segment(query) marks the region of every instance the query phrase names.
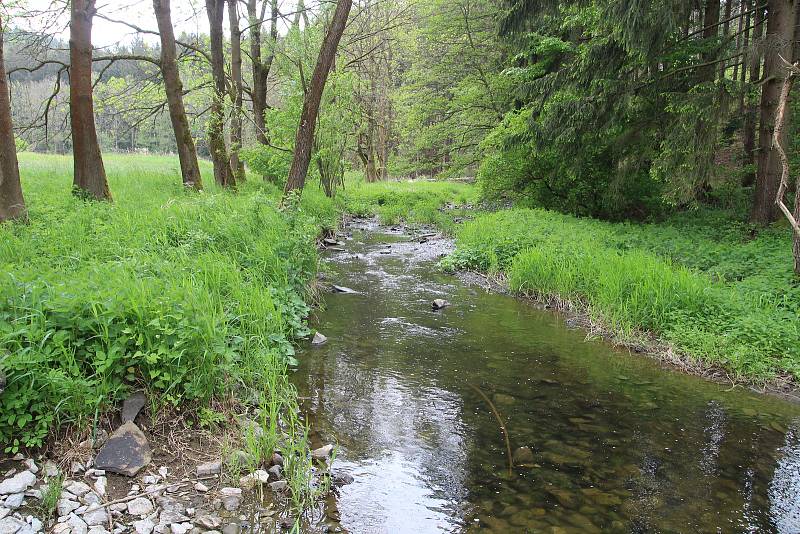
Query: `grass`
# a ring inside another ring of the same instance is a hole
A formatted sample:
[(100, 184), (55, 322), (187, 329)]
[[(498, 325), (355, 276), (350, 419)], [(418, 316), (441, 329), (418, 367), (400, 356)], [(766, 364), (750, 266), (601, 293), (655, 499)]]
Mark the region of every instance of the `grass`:
[(453, 229), (453, 215), (442, 208), (449, 206), (458, 206), (473, 203), (476, 199), (476, 189), (470, 185), (443, 181), (434, 182), (416, 181), (366, 183), (351, 175), (347, 177), (345, 190), (337, 197), (337, 205), (341, 211), (358, 216), (370, 216), (377, 215), (382, 223), (391, 225), (403, 222), (426, 224), (434, 224), (446, 230)]
[(463, 268), (506, 274), (511, 289), (521, 294), (568, 303), (584, 310), (622, 339), (641, 339), (643, 334), (654, 334), (685, 356), (708, 367), (722, 368), (734, 378), (757, 382), (773, 381), (778, 377), (800, 378), (800, 285), (792, 274), (790, 235), (777, 228), (752, 237), (749, 226), (734, 222), (730, 214), (713, 212), (677, 216), (659, 224), (613, 224), (534, 209), (514, 209), (480, 216), (457, 231), (457, 252), (444, 262), (447, 269)]
[(293, 341), (306, 336), (307, 287), (317, 268), (315, 240), (322, 228), (336, 225), (337, 214), (331, 202), (311, 190), (297, 209), (278, 210), (279, 191), (254, 179), (235, 194), (216, 190), (207, 163), (202, 164), (207, 191), (199, 194), (182, 190), (176, 157), (106, 155), (105, 159), (114, 203), (83, 202), (70, 194), (71, 159), (60, 156), (21, 154), (21, 170), (30, 218), (30, 224), (0, 227), (0, 363), (9, 383), (0, 397), (0, 440), (7, 452), (43, 445), (53, 429), (72, 423), (85, 424), (113, 406), (132, 389), (144, 388), (160, 403), (204, 407), (216, 396), (233, 396), (245, 404), (257, 402), (264, 390), (285, 409), (292, 409), (296, 397), (285, 379), (286, 367), (293, 359)]

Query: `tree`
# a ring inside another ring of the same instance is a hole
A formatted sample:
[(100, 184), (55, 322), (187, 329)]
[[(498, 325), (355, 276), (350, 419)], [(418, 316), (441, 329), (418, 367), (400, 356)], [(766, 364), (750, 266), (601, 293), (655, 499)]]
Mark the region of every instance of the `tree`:
[[(250, 56), (252, 68), (252, 85), (251, 94), (254, 124), (256, 129), (256, 138), (259, 144), (266, 145), (270, 142), (265, 121), (265, 114), (267, 107), (267, 82), (275, 55), (275, 48), (278, 36), (277, 23), (279, 14), (278, 9), (278, 0), (263, 0), (262, 9), (258, 13), (256, 0), (247, 0), (247, 8), (250, 27)], [(270, 25), (267, 57), (262, 59), (262, 26), (264, 22), (268, 4), (270, 8)]]
[(0, 14), (0, 222), (11, 220), (24, 219), (26, 215), (26, 209), (21, 185), (11, 113), (9, 85), (5, 67), (4, 54), (3, 25), (2, 14)]
[[(752, 222), (763, 225), (774, 222), (780, 216), (775, 201), (780, 182), (781, 166), (780, 159), (773, 144), (773, 130), (781, 89), (786, 72), (782, 60), (793, 62), (792, 44), (795, 33), (795, 2), (791, 0), (770, 0), (767, 5), (768, 12), (764, 60), (764, 81), (762, 88), (760, 108), (757, 175), (750, 218)], [(788, 126), (790, 120), (788, 108), (784, 120)]]
[(305, 97), (296, 136), (294, 154), (285, 189), (286, 194), (296, 190), (302, 191), (308, 171), (314, 142), (314, 135), (320, 104), (328, 76), (352, 6), (352, 0), (338, 0), (329, 28), (325, 35), (319, 54), (308, 91)]
[(171, 18), (170, 0), (153, 0), (154, 11), (158, 25), (161, 43), (161, 55), (160, 68), (162, 73), (169, 110), (170, 118), (174, 132), (181, 169), (183, 184), (187, 187), (202, 191), (202, 181), (196, 151), (183, 100), (183, 88), (178, 69), (174, 31)]
[(226, 91), (226, 84), (224, 64), (223, 37), (223, 31), (222, 27), (225, 4), (225, 0), (206, 0), (206, 7), (210, 28), (210, 50), (214, 92), (212, 99), (208, 129), (208, 139), (209, 149), (213, 163), (215, 180), (217, 184), (223, 187), (235, 187), (235, 175), (230, 166), (230, 161), (224, 136), (224, 102)]
[(92, 60), (93, 52), (91, 40), (92, 24), (96, 11), (95, 0), (71, 0), (70, 34), (70, 115), (73, 149), (74, 179), (73, 183), (75, 191), (80, 195), (100, 200), (111, 200), (111, 196), (97, 136), (94, 114), (92, 74)]
[(242, 126), (243, 106), (242, 52), (241, 47), (241, 31), (239, 25), (239, 15), (237, 5), (238, 0), (227, 0), (229, 18), (231, 49), (231, 77), (232, 81), (230, 90), (232, 106), (230, 134), (231, 146), (230, 166), (234, 174), (234, 183), (245, 181), (245, 170), (244, 165), (239, 156), (243, 138)]

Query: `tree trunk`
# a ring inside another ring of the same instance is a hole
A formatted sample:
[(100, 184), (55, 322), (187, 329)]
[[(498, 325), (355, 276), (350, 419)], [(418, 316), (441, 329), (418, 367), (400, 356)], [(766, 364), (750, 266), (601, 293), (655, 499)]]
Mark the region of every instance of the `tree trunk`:
[[(792, 41), (794, 34), (795, 8), (793, 0), (769, 0), (768, 5), (767, 32), (765, 45), (764, 78), (760, 106), (758, 167), (750, 219), (753, 223), (767, 225), (777, 220), (779, 213), (775, 200), (779, 185), (781, 168), (779, 159), (772, 145), (772, 137), (776, 110), (786, 70), (781, 57), (787, 61), (792, 61)], [(786, 124), (790, 121), (787, 110)]]
[[(705, 5), (703, 23), (704, 28), (703, 33), (704, 46), (708, 47), (711, 41), (717, 37), (720, 12), (720, 0), (706, 0)], [(701, 81), (706, 82), (714, 81), (717, 67), (713, 64), (700, 68), (699, 72), (701, 77)], [(703, 53), (703, 63), (708, 63), (713, 61), (716, 56), (716, 45), (712, 51), (707, 51)]]
[[(743, 145), (744, 153), (744, 161), (751, 169), (755, 167), (756, 161), (755, 154), (756, 120), (757, 107), (752, 103), (748, 103), (745, 116)], [(751, 41), (754, 51), (750, 64), (749, 81), (751, 85), (755, 85), (759, 79), (761, 71), (761, 56), (759, 52), (761, 44), (760, 42), (763, 31), (764, 13), (763, 8), (757, 8), (754, 17), (754, 22)], [(742, 185), (745, 187), (753, 186), (755, 182), (756, 172), (752, 170), (748, 170), (742, 178)], [(756, 4), (761, 0), (753, 0)]]
[(206, 0), (206, 7), (210, 29), (210, 48), (213, 80), (215, 89), (210, 110), (210, 118), (208, 128), (208, 141), (214, 169), (215, 182), (222, 187), (235, 187), (235, 176), (231, 168), (224, 136), (224, 102), (226, 91), (223, 48), (223, 28), (222, 30), (225, 0)]
[(265, 121), (265, 114), (267, 107), (267, 83), (269, 74), (274, 57), (274, 49), (277, 38), (277, 27), (278, 11), (277, 0), (271, 0), (270, 33), (269, 54), (262, 62), (262, 26), (264, 19), (267, 0), (264, 0), (263, 8), (260, 16), (257, 10), (257, 0), (248, 0), (247, 5), (249, 22), (251, 26), (250, 35), (250, 51), (253, 81), (252, 94), (253, 111), (257, 140), (260, 144), (268, 145), (268, 136)]
[(231, 142), (230, 165), (234, 175), (234, 182), (239, 183), (245, 181), (245, 173), (244, 164), (239, 157), (239, 152), (241, 148), (243, 139), (242, 130), (243, 98), (242, 64), (241, 41), (241, 31), (239, 25), (239, 15), (237, 5), (238, 0), (227, 0), (231, 40), (231, 99), (233, 107), (231, 118)]
[(305, 97), (296, 137), (294, 154), (285, 190), (285, 194), (295, 190), (303, 191), (310, 161), (318, 113), (325, 86), (330, 69), (335, 57), (339, 42), (344, 31), (349, 13), (352, 6), (352, 0), (338, 0), (331, 24), (324, 38), (313, 74), (309, 89)]
[[(723, 18), (724, 22), (722, 32), (723, 41), (727, 40), (730, 33), (730, 22), (733, 0), (725, 0), (725, 8)], [(727, 67), (726, 62), (721, 62), (719, 65), (719, 79), (724, 79), (725, 77)], [(736, 79), (735, 70), (733, 79)], [(736, 61), (738, 66), (738, 57)]]
[(164, 82), (170, 117), (174, 133), (181, 169), (183, 185), (196, 190), (203, 190), (202, 181), (194, 142), (185, 109), (183, 98), (183, 87), (178, 70), (174, 31), (171, 19), (170, 0), (153, 0), (153, 6), (159, 30), (161, 45), (161, 62), (160, 66)]
[(93, 106), (92, 65), (92, 48), (91, 37), (93, 17), (96, 11), (95, 0), (71, 0), (70, 38), (70, 116), (73, 147), (74, 175), (73, 188), (79, 195), (101, 200), (112, 200), (97, 137)]
[(11, 220), (24, 220), (26, 216), (26, 209), (20, 182), (20, 177), (13, 130), (10, 101), (10, 89), (4, 63), (3, 42), (3, 26), (2, 15), (0, 12), (0, 222)]

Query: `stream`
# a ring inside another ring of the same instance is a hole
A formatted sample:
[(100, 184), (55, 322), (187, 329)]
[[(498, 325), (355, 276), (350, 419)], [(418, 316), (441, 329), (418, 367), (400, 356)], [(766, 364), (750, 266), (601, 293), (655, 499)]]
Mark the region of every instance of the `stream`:
[[(335, 465), (355, 478), (326, 503), (327, 525), (350, 533), (515, 532), (765, 532), (800, 533), (800, 407), (782, 400), (715, 383), (667, 369), (654, 360), (618, 349), (603, 341), (586, 339), (586, 331), (570, 328), (565, 317), (508, 295), (492, 293), (435, 269), (439, 257), (453, 248), (450, 240), (418, 237), (428, 231), (381, 227), (373, 221), (357, 220), (345, 228), (342, 249), (326, 251), (327, 280), (359, 293), (329, 293), (311, 325), (330, 338), (325, 345), (305, 349), (295, 379), (317, 441), (338, 443)], [(516, 461), (511, 473), (504, 436), (490, 405), (494, 406), (505, 422)], [(452, 305), (440, 311), (432, 310), (431, 301), (444, 298)]]

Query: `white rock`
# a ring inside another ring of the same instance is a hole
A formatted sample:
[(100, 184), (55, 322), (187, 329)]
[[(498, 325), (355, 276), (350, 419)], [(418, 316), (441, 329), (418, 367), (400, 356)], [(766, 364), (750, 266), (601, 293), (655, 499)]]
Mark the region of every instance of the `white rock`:
[(4, 518), (11, 513), (11, 510), (7, 508), (0, 506), (0, 519), (2, 519)]
[(313, 459), (320, 460), (324, 460), (331, 456), (334, 446), (329, 444), (312, 451), (311, 455)]
[(146, 485), (152, 485), (156, 484), (160, 481), (160, 477), (155, 475), (148, 475), (143, 477), (142, 482)]
[(135, 522), (132, 524), (136, 534), (151, 534), (156, 526), (153, 521), (149, 519), (144, 519)]
[(159, 524), (164, 525), (168, 525), (174, 523), (181, 523), (185, 522), (189, 520), (189, 518), (183, 515), (180, 511), (174, 510), (163, 510), (160, 515)]
[(12, 459), (14, 461), (23, 461), (25, 458), (25, 456), (21, 453), (16, 453)]
[(170, 528), (172, 534), (185, 534), (194, 527), (192, 527), (191, 523), (171, 523)]
[(80, 497), (90, 492), (91, 488), (86, 484), (80, 481), (72, 481), (67, 485), (65, 489), (76, 496)]
[(72, 512), (80, 507), (80, 504), (74, 501), (66, 499), (60, 499), (57, 504), (57, 510), (59, 516), (68, 516)]
[(39, 468), (33, 459), (28, 459), (24, 461), (24, 465), (26, 466), (29, 471), (35, 474), (39, 472)]
[(44, 472), (46, 477), (57, 477), (59, 473), (58, 466), (53, 462), (49, 460), (45, 462), (44, 468)]
[(52, 534), (69, 534), (70, 530), (71, 530), (70, 525), (65, 522), (59, 522), (53, 527)]
[(109, 510), (123, 512), (127, 510), (127, 503), (123, 502), (121, 503), (117, 503), (109, 506)]
[(30, 526), (31, 529), (35, 532), (39, 532), (43, 531), (43, 523), (38, 519), (32, 516), (27, 516), (26, 520)]
[(241, 497), (243, 491), (239, 488), (229, 487), (225, 487), (220, 490), (220, 494), (224, 496), (237, 496)]
[(80, 463), (75, 461), (73, 461), (71, 465), (71, 471), (73, 474), (77, 474), (85, 470), (84, 466)]
[(105, 509), (97, 505), (92, 504), (83, 515), (83, 519), (88, 526), (103, 525), (109, 521), (109, 516)]
[(17, 509), (21, 507), (24, 501), (24, 493), (19, 493), (8, 496), (5, 501), (4, 506), (13, 510)]
[(104, 527), (100, 526), (94, 526), (89, 529), (89, 530), (88, 534), (110, 534)]
[(71, 529), (71, 534), (88, 534), (88, 527), (84, 521), (74, 513), (71, 513), (67, 521)]
[(197, 482), (194, 487), (196, 491), (203, 493), (207, 492), (209, 489), (207, 486), (200, 482)]
[(152, 502), (148, 499), (144, 497), (141, 497), (134, 499), (127, 503), (127, 510), (130, 515), (141, 516), (145, 516), (151, 513), (154, 509)]
[(165, 479), (167, 476), (169, 471), (167, 467), (165, 466), (161, 466), (158, 471), (160, 476)]
[(98, 504), (102, 501), (98, 494), (92, 491), (88, 493), (82, 498), (82, 502), (86, 505)]
[(0, 534), (14, 534), (21, 530), (23, 527), (27, 527), (27, 524), (13, 517), (6, 517), (0, 521)]
[(107, 479), (104, 475), (97, 478), (94, 484), (95, 490), (99, 496), (103, 497), (106, 495), (107, 487)]
[(0, 495), (4, 495), (22, 493), (35, 484), (37, 479), (33, 473), (29, 471), (23, 471), (10, 478), (0, 482)]
[(217, 516), (209, 515), (211, 516), (203, 516), (195, 520), (195, 524), (204, 529), (209, 530), (216, 529), (222, 526), (222, 519)]

